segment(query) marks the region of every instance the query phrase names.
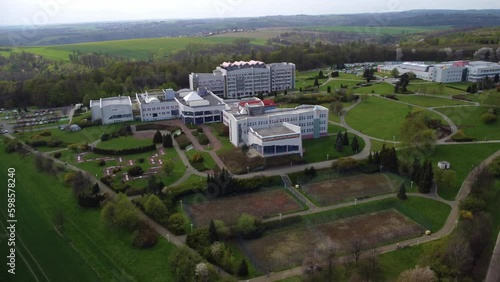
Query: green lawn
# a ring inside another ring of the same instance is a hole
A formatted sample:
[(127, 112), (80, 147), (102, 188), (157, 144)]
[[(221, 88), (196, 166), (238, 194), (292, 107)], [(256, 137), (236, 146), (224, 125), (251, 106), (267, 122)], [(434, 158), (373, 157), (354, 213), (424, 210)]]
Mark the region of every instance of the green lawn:
[[(401, 104), (391, 100), (374, 96), (369, 98), (368, 101), (359, 104), (347, 114), (346, 119), (347, 124), (363, 133), (373, 137), (380, 138), (386, 140), (393, 140), (394, 136), (397, 142), (399, 139), (400, 126), (409, 112), (420, 107), (414, 107), (407, 105)], [(428, 112), (432, 118), (443, 119), (438, 115), (431, 112)]]
[(457, 177), (452, 186), (448, 189), (438, 188), (438, 194), (443, 198), (447, 200), (454, 200), (463, 182), (473, 167), (477, 165), (482, 161), (500, 149), (499, 144), (470, 144), (466, 145), (445, 145), (437, 146), (430, 156), (434, 169), (438, 169), (436, 164), (440, 161), (448, 161), (451, 165), (451, 169), (455, 170)]
[(451, 96), (451, 95), (464, 94), (465, 92), (464, 90), (460, 90), (448, 87), (445, 86), (448, 84), (443, 84), (431, 82), (411, 82), (408, 87), (407, 86), (408, 91), (415, 92), (419, 91), (418, 92), (426, 94), (440, 95)]
[(380, 151), (382, 148), (384, 144), (386, 148), (390, 148), (394, 147), (397, 149), (401, 147), (402, 146), (401, 143), (385, 142), (380, 141), (371, 139), (371, 143), (372, 145), (371, 152)]
[[(205, 152), (201, 152), (204, 161), (196, 163), (191, 163), (192, 166), (196, 169), (201, 172), (209, 170), (213, 170), (216, 166), (215, 162), (212, 158), (209, 153)], [(188, 151), (185, 153), (189, 160), (197, 153), (199, 153), (199, 152), (193, 149), (193, 150)]]
[(328, 87), (329, 87), (330, 85), (332, 93), (335, 89), (340, 89), (341, 87), (341, 85), (345, 87), (346, 86), (352, 87), (356, 85), (357, 83), (364, 82), (360, 77), (357, 77), (356, 80), (348, 80), (338, 79), (334, 79), (330, 81), (324, 85), (323, 84), (320, 88), (321, 91), (326, 92)]
[(415, 33), (419, 33), (436, 30), (440, 30), (448, 28), (447, 26), (425, 27), (398, 27), (364, 26), (330, 26), (326, 27), (309, 27), (303, 29), (310, 30), (337, 32), (346, 32), (363, 33), (371, 35), (380, 35), (384, 34), (393, 35), (399, 35), (403, 33), (408, 34)]
[[(167, 262), (168, 255), (174, 247), (161, 237), (156, 246), (148, 250), (133, 249), (130, 243), (132, 233), (109, 228), (101, 222), (99, 209), (82, 209), (77, 206), (71, 190), (61, 184), (58, 179), (38, 172), (34, 168), (32, 156), (22, 161), (17, 155), (5, 155), (3, 142), (0, 146), (0, 158), (7, 161), (0, 162), (0, 167), (6, 174), (7, 168), (12, 167), (16, 168), (17, 189), (16, 198), (18, 249), (28, 261), (40, 281), (69, 281), (73, 280), (86, 281), (174, 281), (172, 273)], [(59, 210), (65, 215), (64, 238), (58, 236), (53, 227), (51, 221), (53, 214)], [(35, 281), (18, 253), (16, 281)], [(1, 211), (5, 212), (5, 202), (2, 202)], [(2, 253), (6, 253), (3, 249), (6, 245), (1, 243)], [(6, 266), (2, 264), (1, 269), (3, 274)], [(41, 269), (49, 279), (44, 279)], [(65, 267), (60, 267), (63, 260)], [(35, 259), (40, 267), (36, 266)], [(31, 254), (26, 253), (28, 249)]]
[(150, 139), (139, 139), (132, 136), (126, 136), (128, 137), (123, 137), (115, 138), (102, 142), (98, 143), (97, 148), (106, 149), (113, 149), (117, 150), (131, 148), (135, 148), (139, 147), (148, 146), (152, 144), (152, 140)]
[(379, 94), (393, 94), (394, 92), (394, 86), (388, 83), (382, 82), (378, 83), (376, 83), (371, 86), (358, 88), (353, 90), (355, 94), (372, 94), (370, 93)]
[(157, 54), (161, 49), (166, 55), (170, 52), (175, 52), (185, 48), (190, 45), (195, 44), (207, 44), (230, 43), (238, 39), (230, 37), (217, 37), (200, 37), (178, 38), (171, 37), (163, 38), (149, 38), (95, 42), (37, 47), (22, 47), (14, 48), (13, 51), (17, 52), (24, 51), (44, 56), (48, 58), (67, 61), (69, 60), (69, 56), (74, 50), (86, 53), (106, 53), (115, 56), (143, 60), (148, 60), (148, 53)]
[[(345, 146), (342, 152), (337, 152), (335, 147), (336, 141), (336, 134), (335, 135), (321, 138), (317, 139), (311, 139), (303, 140), (303, 147), (305, 151), (304, 158), (307, 163), (313, 163), (336, 159), (341, 157), (345, 157), (357, 154), (353, 152), (350, 146)], [(346, 129), (333, 125), (329, 125), (329, 132), (332, 133), (338, 133), (340, 128), (344, 133)], [(365, 145), (363, 140), (359, 136), (357, 138), (360, 144), (360, 152), (364, 147)], [(349, 145), (352, 142), (353, 134), (349, 133)]]
[(457, 108), (449, 108), (439, 109), (437, 110), (449, 117), (459, 128), (463, 130), (466, 136), (477, 138), (477, 140), (485, 140), (485, 136), (487, 140), (500, 140), (500, 118), (497, 118), (497, 121), (491, 124), (485, 124), (481, 119), (481, 115), (488, 110), (488, 108), (480, 107), (459, 107)]
[(434, 97), (430, 96), (410, 95), (405, 95), (397, 95), (397, 97), (400, 101), (423, 107), (437, 107), (444, 106), (467, 105), (471, 105), (471, 103), (459, 100), (452, 99), (442, 98), (438, 96)]

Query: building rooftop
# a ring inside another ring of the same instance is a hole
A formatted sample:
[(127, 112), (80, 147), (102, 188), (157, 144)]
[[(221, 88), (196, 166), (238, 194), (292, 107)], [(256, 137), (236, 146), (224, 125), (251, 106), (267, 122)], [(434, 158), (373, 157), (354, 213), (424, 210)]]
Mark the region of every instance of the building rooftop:
[(268, 137), (280, 135), (295, 134), (296, 132), (286, 127), (281, 125), (281, 126), (266, 128), (254, 130), (256, 133), (262, 137)]
[(232, 63), (230, 62), (225, 62), (220, 65), (223, 68), (235, 67), (246, 66), (256, 66), (265, 65), (265, 63), (264, 62), (251, 60), (252, 61), (236, 61)]
[(276, 116), (294, 114), (300, 114), (310, 112), (314, 110), (329, 110), (323, 106), (315, 105), (302, 105), (298, 107), (294, 108), (290, 108), (282, 109), (279, 108), (272, 110), (265, 111), (263, 115), (251, 116), (245, 113), (242, 114), (240, 110), (236, 107), (233, 104), (230, 109), (226, 111), (230, 114), (234, 115), (237, 120), (241, 120), (247, 118), (267, 116)]
[(99, 100), (91, 100), (90, 105), (92, 107), (102, 107), (114, 105), (128, 105), (132, 106), (132, 102), (130, 97), (128, 96), (119, 96), (117, 97), (102, 98)]
[(225, 106), (221, 99), (214, 95), (209, 92), (205, 95), (201, 96), (197, 91), (188, 90), (190, 91), (179, 91), (176, 95), (176, 100), (181, 104), (188, 107), (194, 108), (198, 107), (219, 106)]

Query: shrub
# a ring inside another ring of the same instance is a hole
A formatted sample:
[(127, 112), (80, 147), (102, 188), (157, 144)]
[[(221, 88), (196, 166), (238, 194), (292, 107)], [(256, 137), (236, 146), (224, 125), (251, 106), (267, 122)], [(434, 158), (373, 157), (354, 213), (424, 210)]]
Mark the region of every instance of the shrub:
[(163, 130), (167, 129), (167, 127), (166, 125), (158, 124), (139, 124), (141, 125), (136, 125), (136, 131), (154, 130)]
[(50, 136), (53, 134), (49, 131), (45, 130), (46, 131), (42, 131), (42, 132), (38, 134), (41, 136), (46, 136), (44, 137)]
[(142, 167), (137, 165), (128, 169), (127, 172), (130, 176), (136, 177), (140, 176), (144, 174), (144, 171)]
[(145, 188), (145, 187), (134, 186), (126, 190), (125, 193), (128, 196), (135, 196), (144, 194), (146, 189)]
[(204, 161), (202, 153), (198, 152), (196, 153), (190, 158), (190, 162), (193, 163), (200, 163)]
[(142, 164), (143, 162), (144, 164), (145, 160), (144, 158), (138, 158), (138, 160), (137, 161)]
[(180, 235), (185, 234), (185, 226), (186, 222), (185, 219), (181, 213), (174, 213), (168, 218), (167, 223), (167, 227), (170, 231), (176, 235)]
[(59, 159), (62, 155), (62, 153), (61, 152), (57, 152), (54, 154), (54, 158)]
[(102, 142), (103, 140), (103, 142), (108, 140), (111, 139), (111, 135), (106, 133), (102, 134), (102, 136), (100, 138)]
[(47, 141), (43, 140), (35, 140), (27, 143), (29, 144), (29, 145), (33, 147), (38, 147), (47, 146)]
[(184, 150), (187, 146), (191, 144), (191, 143), (187, 137), (183, 134), (181, 134), (175, 138), (181, 150)]
[(356, 159), (352, 158), (340, 158), (335, 162), (333, 162), (332, 167), (335, 170), (342, 173), (354, 171), (354, 170), (358, 169), (359, 165), (359, 163)]
[(123, 169), (120, 167), (114, 167), (113, 170), (113, 174), (115, 174), (121, 171)]
[(101, 159), (97, 162), (99, 167), (100, 165), (101, 167), (106, 165), (106, 161), (103, 159)]
[(198, 133), (203, 133), (203, 129), (200, 127), (198, 127), (197, 130)]
[(485, 113), (481, 116), (481, 120), (486, 124), (490, 124), (495, 122), (497, 117), (496, 116), (495, 114), (488, 112), (486, 113)]
[(78, 204), (80, 207), (89, 208), (95, 208), (100, 207), (100, 204), (104, 201), (106, 197), (102, 194), (97, 194), (95, 195), (79, 197), (78, 198)]
[(132, 245), (136, 248), (148, 248), (152, 247), (157, 243), (158, 237), (158, 233), (154, 230), (149, 227), (144, 227), (142, 228), (137, 230), (133, 232), (132, 239)]
[(203, 134), (200, 133), (198, 136), (199, 142), (201, 145), (205, 145), (209, 144), (209, 140), (207, 136)]
[(63, 142), (61, 140), (55, 139), (51, 139), (47, 142), (47, 146), (50, 147), (56, 147), (60, 146)]

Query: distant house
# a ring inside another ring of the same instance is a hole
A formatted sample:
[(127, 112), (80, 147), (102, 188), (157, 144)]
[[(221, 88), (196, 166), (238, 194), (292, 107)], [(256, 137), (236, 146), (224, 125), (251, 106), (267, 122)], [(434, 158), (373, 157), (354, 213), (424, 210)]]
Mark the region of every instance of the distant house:
[(442, 161), (438, 162), (438, 167), (443, 170), (448, 169), (450, 169), (450, 163), (446, 161)]

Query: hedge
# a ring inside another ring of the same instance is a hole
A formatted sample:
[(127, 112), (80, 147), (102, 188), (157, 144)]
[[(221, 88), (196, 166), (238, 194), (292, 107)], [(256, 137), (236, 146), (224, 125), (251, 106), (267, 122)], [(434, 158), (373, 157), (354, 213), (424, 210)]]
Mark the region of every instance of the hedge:
[(136, 125), (136, 131), (154, 130), (165, 130), (168, 128), (167, 125), (157, 124), (139, 124), (141, 125)]
[(109, 149), (105, 149), (94, 147), (93, 150), (94, 153), (104, 155), (131, 155), (136, 154), (143, 153), (156, 150), (156, 144), (152, 144), (148, 146), (143, 146), (135, 148), (123, 149), (119, 150)]

